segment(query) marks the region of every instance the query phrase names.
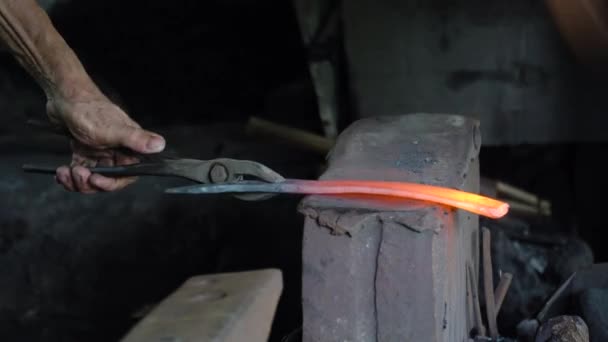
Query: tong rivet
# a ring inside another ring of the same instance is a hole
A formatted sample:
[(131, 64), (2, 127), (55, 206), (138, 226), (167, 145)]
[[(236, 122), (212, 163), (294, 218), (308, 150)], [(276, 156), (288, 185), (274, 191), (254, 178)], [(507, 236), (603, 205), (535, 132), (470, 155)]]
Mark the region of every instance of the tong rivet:
[(216, 165), (213, 165), (209, 173), (209, 177), (212, 183), (219, 183), (226, 182), (228, 179), (229, 175), (228, 171), (224, 165), (218, 164), (214, 164)]

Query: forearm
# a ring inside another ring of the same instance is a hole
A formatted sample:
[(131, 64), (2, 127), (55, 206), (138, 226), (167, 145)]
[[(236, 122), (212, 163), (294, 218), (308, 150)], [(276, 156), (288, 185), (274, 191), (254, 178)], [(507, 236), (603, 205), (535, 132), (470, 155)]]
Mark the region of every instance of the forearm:
[(60, 96), (64, 98), (72, 98), (84, 96), (99, 96), (100, 92), (90, 78), (75, 54), (56, 30), (52, 24), (48, 16), (35, 0), (0, 0), (0, 39), (11, 51), (23, 67), (33, 76), (49, 98)]

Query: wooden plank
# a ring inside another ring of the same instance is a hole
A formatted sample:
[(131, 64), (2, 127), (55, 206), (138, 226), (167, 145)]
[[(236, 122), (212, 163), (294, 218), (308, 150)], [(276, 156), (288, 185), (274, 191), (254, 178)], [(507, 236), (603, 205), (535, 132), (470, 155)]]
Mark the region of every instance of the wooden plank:
[(151, 341), (178, 342), (206, 341), (211, 342), (235, 342), (239, 341), (260, 342), (267, 342), (277, 304), (282, 291), (282, 275), (279, 269), (265, 269), (245, 272), (204, 275), (190, 278), (179, 288), (165, 299), (149, 314), (145, 317), (123, 338), (122, 342), (147, 342)]

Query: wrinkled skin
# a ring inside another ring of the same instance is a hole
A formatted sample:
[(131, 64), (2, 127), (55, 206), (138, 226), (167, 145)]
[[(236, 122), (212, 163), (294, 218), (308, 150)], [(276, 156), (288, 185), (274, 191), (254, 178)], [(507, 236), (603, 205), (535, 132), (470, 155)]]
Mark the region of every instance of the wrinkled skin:
[(134, 178), (110, 178), (91, 173), (88, 167), (122, 165), (131, 164), (138, 161), (134, 157), (122, 154), (116, 148), (121, 148), (144, 154), (161, 152), (165, 145), (164, 139), (157, 134), (144, 130), (121, 109), (109, 100), (96, 86), (75, 54), (56, 30), (47, 15), (34, 0), (0, 0), (0, 42), (9, 49), (18, 61), (43, 89), (47, 97), (47, 112), (52, 122), (63, 128), (67, 128), (73, 137), (72, 146), (73, 152), (71, 164), (57, 168), (56, 180), (68, 190), (86, 193), (118, 190), (133, 182)]
[(76, 99), (67, 100), (59, 98), (51, 98), (47, 104), (47, 111), (51, 121), (68, 129), (74, 138), (71, 143), (73, 152), (71, 164), (58, 168), (55, 179), (68, 190), (86, 193), (94, 193), (100, 191), (115, 191), (123, 188), (136, 179), (131, 177), (111, 178), (91, 173), (88, 167), (103, 166), (126, 165), (138, 162), (137, 158), (117, 151), (115, 147), (125, 147), (140, 153), (153, 153), (163, 151), (165, 144), (164, 139), (157, 134), (144, 130), (126, 114), (123, 110), (103, 96), (96, 96), (92, 98)]

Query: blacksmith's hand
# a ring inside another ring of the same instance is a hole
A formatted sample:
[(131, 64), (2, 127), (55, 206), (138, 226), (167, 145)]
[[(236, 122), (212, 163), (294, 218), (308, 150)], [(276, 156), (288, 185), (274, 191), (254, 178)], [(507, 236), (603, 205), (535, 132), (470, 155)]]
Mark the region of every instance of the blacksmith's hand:
[(145, 154), (161, 152), (165, 146), (165, 141), (162, 136), (143, 129), (120, 108), (99, 92), (95, 94), (88, 93), (70, 98), (66, 98), (59, 96), (49, 98), (47, 102), (47, 111), (51, 121), (68, 129), (73, 137), (72, 144), (73, 151), (71, 164), (59, 167), (56, 173), (57, 182), (63, 185), (67, 190), (85, 193), (93, 193), (101, 191), (113, 191), (121, 189), (135, 181), (135, 177), (112, 178), (90, 173), (89, 167), (100, 166), (129, 165), (138, 162), (138, 158), (115, 149), (119, 147)]

